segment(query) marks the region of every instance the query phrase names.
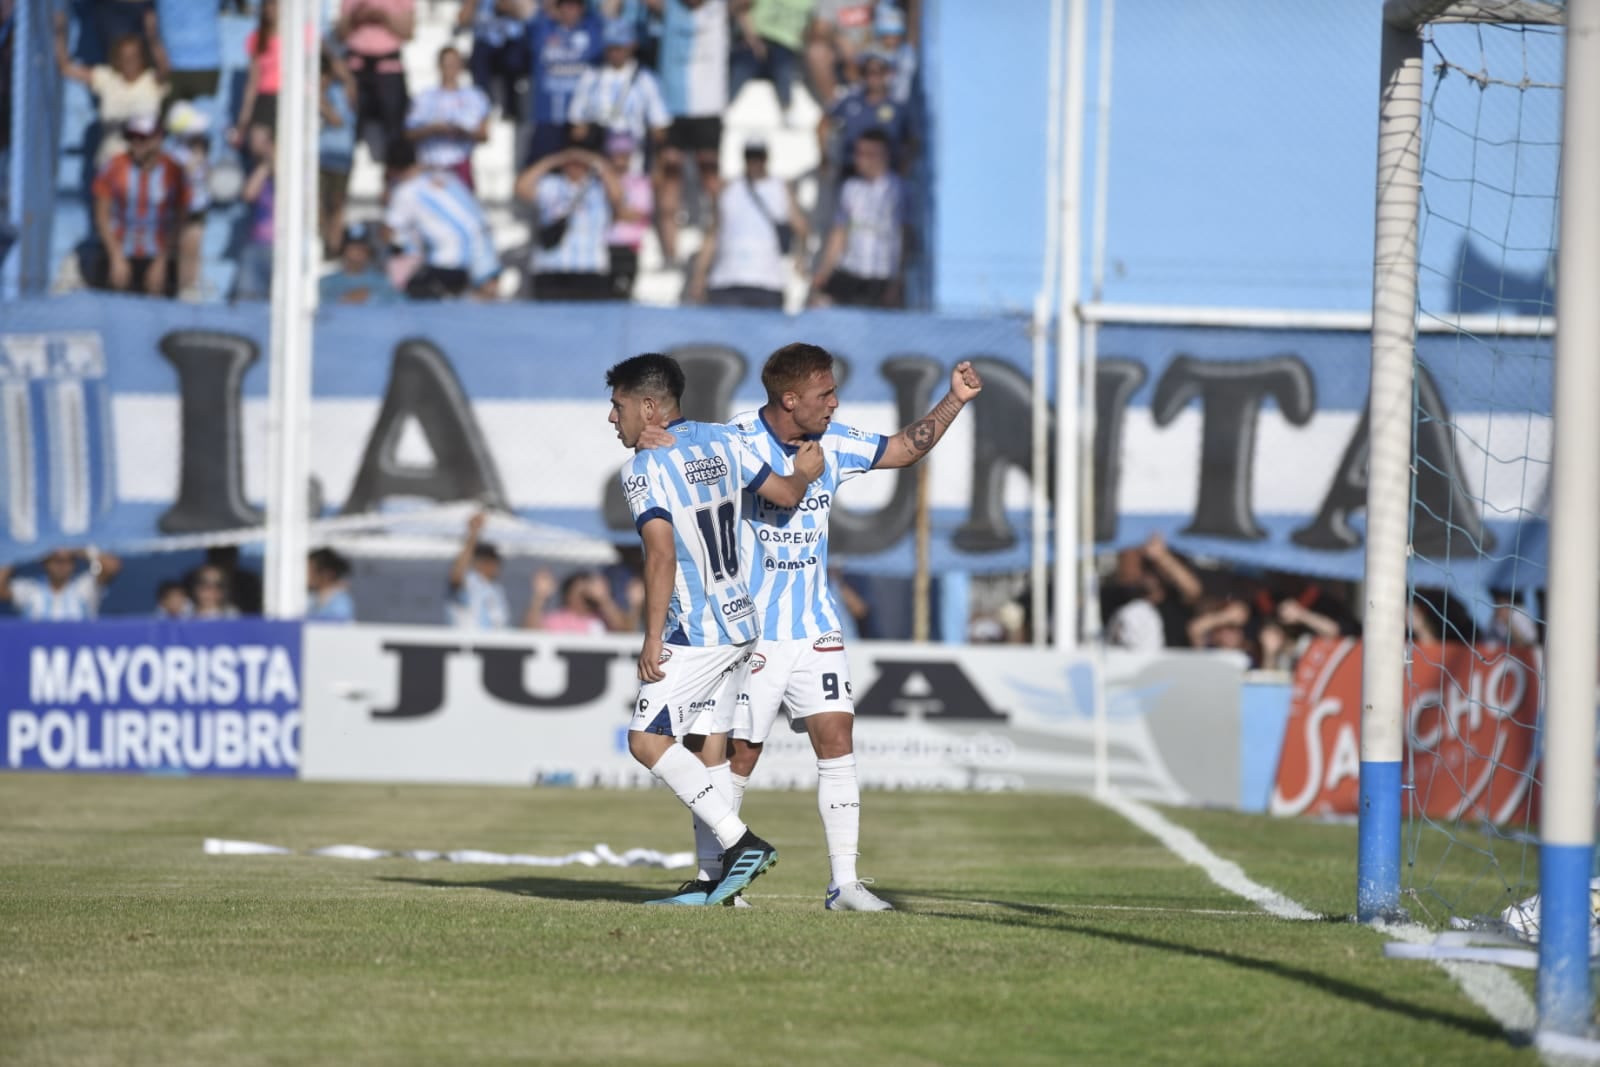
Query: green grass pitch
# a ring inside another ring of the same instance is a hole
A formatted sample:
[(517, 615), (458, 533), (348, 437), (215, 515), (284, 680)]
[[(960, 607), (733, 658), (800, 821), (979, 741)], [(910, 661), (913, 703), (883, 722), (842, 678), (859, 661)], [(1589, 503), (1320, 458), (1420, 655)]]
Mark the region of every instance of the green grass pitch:
[(823, 1064), (1439, 1064), (1533, 1063), (1433, 965), (1383, 960), (1379, 934), (1352, 923), (1354, 828), (1212, 812), (1170, 813), (1258, 880), (1335, 919), (1291, 924), (1257, 913), (1118, 816), (1086, 799), (1060, 796), (867, 793), (862, 870), (900, 910), (879, 915), (824, 912), (826, 864), (813, 797), (800, 793), (750, 793), (745, 815), (781, 849), (781, 863), (751, 889), (752, 909), (642, 908), (687, 875), (639, 868), (509, 868), (393, 860), (204, 856), (204, 836), (264, 841), (300, 849), (332, 844), (562, 853), (595, 845), (689, 849), (687, 818), (668, 792), (414, 787), (8, 774), (0, 777), (0, 1062), (8, 1064)]

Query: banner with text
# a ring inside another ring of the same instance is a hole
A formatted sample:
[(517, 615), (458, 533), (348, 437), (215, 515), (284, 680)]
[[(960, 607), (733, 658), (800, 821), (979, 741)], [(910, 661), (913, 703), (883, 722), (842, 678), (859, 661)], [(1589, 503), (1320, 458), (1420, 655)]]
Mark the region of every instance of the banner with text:
[(301, 626), (290, 621), (131, 621), (0, 623), (0, 734), (5, 740), (5, 769), (65, 771), (295, 777), (300, 763)]
[[(1031, 462), (1031, 345), (1025, 320), (828, 309), (795, 317), (732, 310), (432, 304), (378, 309), (333, 306), (318, 313), (313, 379), (311, 496), (326, 514), (367, 514), (398, 498), (475, 499), (623, 544), (635, 537), (615, 475), (626, 457), (608, 425), (603, 370), (617, 359), (651, 349), (675, 354), (688, 372), (687, 415), (716, 421), (763, 403), (759, 369), (770, 351), (796, 339), (822, 344), (841, 357), (841, 422), (889, 433), (923, 415), (944, 391), (953, 364), (970, 358), (985, 377), (984, 393), (932, 455), (933, 568), (995, 572), (1027, 567)], [(262, 307), (206, 307), (95, 294), (9, 304), (0, 332), (0, 564), (36, 556), (52, 544), (91, 541), (107, 546), (259, 525), (266, 477), (267, 311)], [(1361, 574), (1365, 485), (1367, 333), (1113, 325), (1101, 328), (1095, 386), (1094, 531), (1102, 545), (1128, 545), (1159, 529), (1178, 547), (1225, 560), (1346, 578)], [(1548, 340), (1504, 339), (1491, 351), (1423, 334), (1415, 524), (1418, 559), (1439, 560), (1450, 582), (1492, 584), (1505, 568), (1518, 567), (1519, 586), (1540, 584), (1549, 430)], [(912, 472), (890, 471), (852, 481), (841, 493), (831, 526), (834, 552), (885, 573), (910, 574), (917, 493)]]
[[(950, 647), (858, 641), (847, 652), (856, 709), (855, 742), (863, 784), (876, 788), (1088, 790), (1096, 783), (1096, 674), (1106, 681), (1104, 771), (1113, 785), (1134, 795), (1162, 801), (1237, 805), (1239, 793), (1239, 697), (1243, 660), (1209, 653), (1067, 655), (1017, 648)], [(314, 624), (306, 626), (305, 777), (331, 780), (646, 786), (654, 779), (628, 755), (626, 733), (637, 692), (637, 639)], [(816, 760), (807, 738), (780, 723), (765, 751), (755, 784), (761, 787), (810, 787), (816, 782)]]
[[(1492, 822), (1526, 824), (1537, 815), (1538, 717), (1541, 699), (1542, 663), (1538, 649), (1450, 643), (1414, 646), (1405, 699), (1407, 764), (1414, 774), (1416, 805), (1429, 818), (1450, 821), (1463, 818)], [(1361, 643), (1355, 639), (1317, 638), (1301, 658), (1294, 673), (1290, 713), (1269, 811), (1278, 815), (1358, 813), (1362, 674)]]

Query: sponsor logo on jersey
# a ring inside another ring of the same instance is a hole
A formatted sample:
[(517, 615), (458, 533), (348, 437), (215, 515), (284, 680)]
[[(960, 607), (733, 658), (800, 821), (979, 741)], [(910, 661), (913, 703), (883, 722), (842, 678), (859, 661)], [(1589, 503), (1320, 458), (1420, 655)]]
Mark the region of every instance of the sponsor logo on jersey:
[(831, 494), (824, 492), (806, 498), (794, 507), (785, 507), (777, 505), (758, 496), (759, 510), (762, 514), (769, 513), (784, 513), (828, 511), (831, 505)]
[(709, 484), (725, 479), (729, 474), (726, 462), (720, 457), (714, 456), (703, 459), (691, 460), (685, 466), (684, 471), (685, 477), (690, 483)]
[(669, 648), (663, 647), (660, 655), (658, 659), (658, 664), (667, 662), (672, 658), (673, 654), (672, 650)]
[(732, 619), (741, 618), (753, 611), (753, 604), (749, 597), (740, 596), (722, 604), (720, 609), (725, 618)]
[(856, 440), (867, 441), (877, 435), (854, 427), (850, 427), (847, 432), (848, 436)]
[(648, 479), (643, 475), (632, 475), (624, 478), (624, 492), (629, 501), (635, 501), (647, 494), (648, 487)]
[(835, 630), (827, 633), (816, 639), (813, 645), (814, 650), (821, 652), (828, 652), (843, 651), (844, 647), (841, 631)]
[(758, 540), (764, 543), (800, 545), (811, 545), (821, 542), (826, 530), (822, 528), (791, 530), (762, 526), (757, 531)]
[(776, 559), (768, 556), (764, 562), (764, 569), (770, 572), (777, 571), (799, 571), (817, 564), (818, 560), (814, 555), (795, 560)]
[[(758, 653), (754, 653), (750, 659), (750, 674), (758, 673), (764, 669), (767, 661), (765, 655)], [(741, 699), (748, 699), (742, 696)]]

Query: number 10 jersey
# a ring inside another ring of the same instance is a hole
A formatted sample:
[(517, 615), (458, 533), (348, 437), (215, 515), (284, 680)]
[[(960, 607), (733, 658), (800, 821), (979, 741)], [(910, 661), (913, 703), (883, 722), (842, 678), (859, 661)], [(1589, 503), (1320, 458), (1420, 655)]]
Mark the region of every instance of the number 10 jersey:
[(678, 438), (673, 446), (640, 451), (622, 468), (621, 477), (630, 510), (640, 534), (648, 522), (663, 518), (673, 526), (678, 569), (664, 637), (667, 644), (699, 646), (743, 644), (760, 636), (760, 628), (740, 554), (743, 491), (755, 492), (771, 473), (770, 467), (753, 452), (735, 429), (722, 425), (679, 420), (666, 428)]

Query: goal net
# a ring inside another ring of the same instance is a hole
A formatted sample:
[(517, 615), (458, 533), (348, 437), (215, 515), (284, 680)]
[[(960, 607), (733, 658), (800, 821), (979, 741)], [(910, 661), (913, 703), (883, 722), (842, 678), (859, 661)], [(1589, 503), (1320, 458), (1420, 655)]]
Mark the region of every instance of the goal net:
[(1415, 348), (1405, 718), (1403, 888), (1412, 917), (1435, 926), (1498, 924), (1538, 890), (1539, 720), (1544, 681), (1551, 421), (1552, 341), (1561, 136), (1563, 30), (1559, 24), (1519, 21), (1547, 5), (1472, 4), (1477, 21), (1424, 23), (1419, 29), (1423, 50), (1421, 190), (1417, 227), (1417, 335)]

